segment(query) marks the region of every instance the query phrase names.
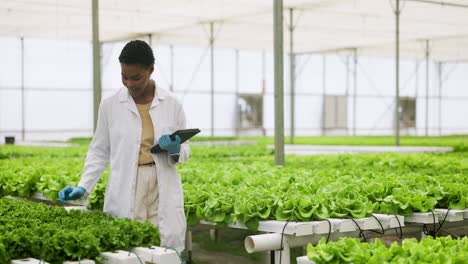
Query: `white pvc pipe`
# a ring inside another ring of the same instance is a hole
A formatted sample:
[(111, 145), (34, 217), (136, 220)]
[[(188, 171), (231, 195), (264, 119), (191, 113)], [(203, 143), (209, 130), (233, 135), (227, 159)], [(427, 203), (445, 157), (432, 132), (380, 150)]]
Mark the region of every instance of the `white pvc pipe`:
[(267, 251), (277, 250), (281, 249), (281, 234), (275, 233), (271, 234), (269, 234), (255, 235), (246, 237), (245, 242), (244, 240), (244, 245), (248, 253)]

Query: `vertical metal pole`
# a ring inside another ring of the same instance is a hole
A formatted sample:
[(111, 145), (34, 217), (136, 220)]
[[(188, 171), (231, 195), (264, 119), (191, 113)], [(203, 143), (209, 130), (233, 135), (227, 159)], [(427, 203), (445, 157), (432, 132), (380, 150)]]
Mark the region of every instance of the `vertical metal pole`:
[(357, 115), (356, 117), (357, 99), (357, 65), (358, 61), (357, 54), (357, 48), (354, 48), (354, 57), (353, 76), (353, 100), (353, 136), (356, 136), (356, 121)]
[[(349, 65), (350, 57), (348, 53), (346, 56), (346, 81), (345, 85), (346, 89), (345, 94), (346, 102), (346, 106), (350, 105), (349, 104), (349, 83), (350, 75), (349, 71), (350, 69)], [(347, 117), (346, 134), (348, 137), (349, 135), (349, 130), (348, 119)], [(348, 111), (345, 112), (348, 113)]]
[(209, 229), (210, 240), (214, 242), (218, 242), (219, 238), (219, 234), (218, 229), (214, 228), (213, 229)]
[(239, 100), (239, 50), (236, 49), (235, 52), (235, 94), (236, 98), (235, 102), (236, 116), (236, 137), (240, 136), (239, 135), (241, 123), (240, 117), (241, 111), (240, 113)]
[(192, 248), (193, 250), (192, 243), (192, 230), (188, 229), (186, 232), (186, 238), (185, 245), (187, 252), (187, 264), (192, 264)]
[(262, 54), (262, 93), (265, 94), (266, 92), (266, 58), (265, 51), (263, 51)]
[(415, 61), (415, 97), (417, 101), (419, 86), (419, 63), (417, 59)]
[(289, 29), (290, 37), (290, 88), (290, 105), (291, 103), (290, 110), (290, 144), (294, 144), (295, 128), (295, 66), (294, 43), (294, 24), (293, 26), (294, 20), (293, 22), (294, 9), (290, 7), (289, 11), (290, 17)]
[(283, 59), (283, 0), (274, 0), (274, 66), (275, 108), (275, 164), (283, 167), (285, 163), (284, 154), (284, 91), (283, 66), (284, 68)]
[(100, 58), (100, 53), (99, 30), (99, 13), (98, 0), (92, 0), (92, 32), (93, 54), (93, 94), (94, 116), (94, 131), (96, 130), (97, 122), (98, 118), (99, 106), (101, 99), (101, 92), (102, 94), (101, 85), (101, 81)]
[(25, 94), (24, 75), (24, 37), (21, 37), (21, 98), (22, 118), (22, 141), (25, 141)]
[(399, 35), (400, 13), (400, 0), (396, 0), (396, 8), (395, 12), (396, 18), (396, 68), (396, 95), (395, 120), (395, 145), (398, 146), (400, 145), (399, 132), (400, 134), (400, 120), (399, 109), (400, 105), (399, 100), (399, 57), (399, 44), (400, 46), (399, 39)]
[(426, 70), (426, 101), (425, 112), (426, 110), (425, 117), (425, 136), (428, 136), (429, 118), (428, 111), (429, 113), (429, 40), (426, 40), (425, 43), (425, 50)]
[(326, 116), (326, 112), (325, 114), (326, 108), (326, 55), (324, 54), (322, 58), (322, 105), (321, 124), (321, 136), (325, 136), (326, 134), (326, 127), (325, 129), (326, 122), (325, 120)]
[[(418, 100), (419, 80), (419, 63), (418, 59), (415, 59), (415, 103), (417, 106)], [(417, 120), (416, 116), (415, 119), (415, 134), (413, 135), (418, 136), (419, 134)], [(407, 130), (408, 136), (410, 132), (409, 133), (410, 129), (408, 127)], [(417, 116), (417, 109), (415, 106), (415, 113)]]
[(211, 73), (210, 78), (211, 76), (211, 134), (212, 138), (214, 135), (214, 23), (210, 21), (210, 57), (211, 65), (210, 69)]
[[(265, 51), (262, 51), (262, 95), (263, 99), (264, 99), (266, 92), (266, 58)], [(265, 136), (266, 136), (266, 128), (264, 127), (263, 118), (262, 119), (262, 135)], [(262, 109), (262, 116), (263, 114), (263, 107)]]
[(438, 131), (440, 137), (442, 134), (442, 83), (443, 85), (442, 77), (443, 79), (442, 72), (442, 66), (443, 66), (442, 62), (438, 62), (438, 85), (439, 90), (438, 93), (438, 98), (439, 104), (438, 102), (439, 110), (439, 116), (438, 114), (439, 121), (438, 123), (439, 127)]
[(148, 44), (151, 48), (152, 46), (152, 34), (148, 34)]
[(173, 93), (174, 89), (174, 52), (173, 45), (170, 45), (170, 83), (170, 89)]

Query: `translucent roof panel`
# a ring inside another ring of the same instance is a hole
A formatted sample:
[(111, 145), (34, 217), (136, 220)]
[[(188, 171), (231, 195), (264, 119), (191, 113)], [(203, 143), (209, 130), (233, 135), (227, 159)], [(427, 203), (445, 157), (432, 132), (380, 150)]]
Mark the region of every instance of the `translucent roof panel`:
[[(196, 46), (209, 46), (210, 22), (214, 23), (215, 47), (243, 49), (273, 50), (273, 0), (132, 0), (100, 0), (100, 40), (108, 42), (152, 35), (152, 40), (161, 44)], [(289, 34), (288, 30), (290, 9), (294, 9), (294, 52), (301, 53), (332, 52), (356, 48), (360, 54), (374, 56), (395, 56), (395, 16), (394, 12), (395, 0), (284, 0), (284, 7), (284, 50), (289, 51)], [(449, 61), (457, 61), (468, 60), (468, 1), (460, 0), (431, 1), (427, 0), (401, 0), (401, 20), (400, 25), (401, 53), (403, 58), (424, 58), (426, 40), (430, 40), (430, 56), (432, 60)], [(91, 0), (0, 0), (0, 35), (33, 37), (37, 38), (91, 40)]]

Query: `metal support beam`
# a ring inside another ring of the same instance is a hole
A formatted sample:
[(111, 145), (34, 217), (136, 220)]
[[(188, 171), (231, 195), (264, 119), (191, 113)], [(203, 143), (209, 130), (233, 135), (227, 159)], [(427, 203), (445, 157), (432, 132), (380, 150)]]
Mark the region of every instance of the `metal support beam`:
[(322, 104), (321, 123), (321, 136), (325, 136), (326, 134), (326, 130), (325, 126), (326, 124), (325, 120), (326, 116), (325, 110), (326, 112), (326, 56), (324, 53), (322, 56)]
[[(415, 66), (415, 94), (414, 96), (416, 104), (418, 103), (419, 98), (419, 63), (418, 59), (416, 59), (414, 60)], [(418, 121), (415, 121), (415, 128), (415, 132), (414, 136), (418, 136), (419, 134), (417, 122)], [(407, 131), (407, 135), (410, 135), (410, 133), (408, 129)], [(415, 109), (416, 114), (417, 113), (417, 109)]]
[(357, 52), (357, 48), (354, 48), (354, 56), (353, 77), (353, 121), (353, 136), (356, 136), (356, 121), (357, 115), (356, 117), (357, 99), (357, 67), (358, 61)]
[(211, 132), (210, 134), (213, 138), (214, 134), (214, 23), (210, 21), (210, 69), (211, 75), (210, 73), (211, 93)]
[(414, 76), (415, 80), (415, 98), (416, 102), (418, 100), (419, 88), (419, 63), (417, 59), (414, 60), (415, 64), (415, 78)]
[[(350, 69), (350, 62), (349, 64), (350, 59), (350, 55), (348, 53), (346, 56), (346, 73), (345, 88), (346, 86), (345, 94), (347, 105), (348, 107), (349, 103), (349, 91)], [(346, 135), (349, 136), (349, 126), (347, 123), (346, 128)], [(347, 120), (348, 122), (348, 117)], [(347, 110), (346, 112), (348, 112)]]
[(22, 119), (21, 117), (22, 125), (22, 138), (21, 136), (23, 142), (25, 139), (25, 94), (24, 67), (24, 37), (21, 37), (21, 99)]
[(186, 234), (185, 245), (185, 249), (187, 252), (187, 264), (192, 264), (192, 249), (193, 251), (192, 242), (192, 231), (191, 229), (187, 229)]
[(284, 149), (284, 88), (283, 69), (284, 65), (283, 60), (283, 0), (274, 0), (274, 18), (273, 16), (274, 22), (274, 71), (275, 103), (274, 101), (275, 109), (275, 164), (278, 166), (285, 166)]
[(428, 130), (429, 124), (429, 40), (426, 40), (425, 43), (425, 55), (426, 71), (425, 75), (426, 81), (425, 79), (426, 85), (426, 96), (425, 117), (425, 136), (427, 136), (429, 135)]
[(399, 43), (400, 31), (399, 33), (400, 27), (400, 11), (401, 13), (400, 6), (400, 0), (396, 0), (395, 14), (396, 30), (396, 52), (396, 56), (395, 60), (396, 68), (396, 78), (395, 83), (396, 87), (395, 104), (395, 145), (398, 146), (400, 145), (400, 115), (399, 110), (400, 106), (399, 93), (399, 66), (400, 60), (399, 55), (400, 57), (399, 49), (400, 41)]
[(442, 74), (443, 70), (442, 69), (443, 65), (442, 62), (438, 62), (437, 67), (438, 65), (438, 105), (439, 109), (438, 120), (439, 118), (438, 127), (438, 133), (440, 137), (442, 134), (442, 88), (443, 82), (442, 78), (443, 78)]
[(236, 129), (236, 137), (238, 137), (240, 133), (240, 128), (241, 124), (240, 115), (241, 114), (239, 104), (239, 57), (239, 50), (236, 49), (235, 52), (235, 95), (236, 99), (235, 103), (236, 115), (236, 125), (235, 123)]
[[(262, 96), (263, 100), (266, 93), (266, 56), (265, 51), (262, 51)], [(262, 135), (265, 136), (266, 136), (266, 129), (262, 120)], [(262, 110), (262, 116), (263, 114), (263, 108)], [(264, 105), (263, 103), (262, 105)], [(263, 121), (263, 118), (262, 119)]]
[(100, 102), (102, 93), (101, 82), (100, 52), (99, 31), (99, 0), (92, 0), (92, 35), (93, 57), (93, 97), (94, 117), (94, 121), (93, 126), (95, 132), (96, 129)]
[(440, 1), (422, 0), (407, 0), (405, 1), (416, 2), (428, 4), (431, 4), (445, 6), (455, 7), (462, 8), (468, 8), (468, 5), (465, 5), (456, 3), (452, 3), (444, 1), (445, 2)]
[(213, 242), (218, 243), (219, 241), (219, 230), (216, 228), (212, 229), (210, 229), (209, 232), (210, 240)]
[(94, 132), (96, 129), (100, 102), (102, 93), (101, 84), (100, 54), (99, 29), (99, 11), (98, 0), (92, 0), (92, 35), (93, 57), (93, 95), (94, 117)]
[(174, 89), (174, 52), (173, 45), (170, 45), (170, 89), (173, 93)]
[(150, 34), (152, 33), (148, 34), (148, 44), (151, 48), (152, 46), (152, 34)]
[(295, 128), (295, 66), (294, 43), (294, 22), (293, 18), (294, 14), (294, 9), (289, 7), (289, 13), (290, 21), (289, 23), (290, 47), (289, 57), (290, 55), (290, 144), (294, 144)]
[(262, 53), (262, 94), (265, 95), (266, 91), (266, 55), (264, 50)]

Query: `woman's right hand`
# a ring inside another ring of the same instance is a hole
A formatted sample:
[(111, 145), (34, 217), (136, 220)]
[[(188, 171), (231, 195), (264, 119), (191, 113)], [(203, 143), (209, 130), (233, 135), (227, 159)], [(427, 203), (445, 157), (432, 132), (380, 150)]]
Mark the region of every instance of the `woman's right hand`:
[(76, 187), (67, 186), (58, 193), (60, 201), (65, 204), (65, 200), (75, 200), (80, 198), (83, 197), (86, 192), (86, 190), (85, 188), (80, 186)]

